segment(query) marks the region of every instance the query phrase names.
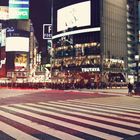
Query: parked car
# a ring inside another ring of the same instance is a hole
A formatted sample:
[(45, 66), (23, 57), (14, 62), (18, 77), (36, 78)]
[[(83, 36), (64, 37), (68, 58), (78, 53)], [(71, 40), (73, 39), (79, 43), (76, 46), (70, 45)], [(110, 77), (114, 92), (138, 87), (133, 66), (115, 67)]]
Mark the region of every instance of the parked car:
[(134, 94), (139, 94), (140, 96), (140, 82), (136, 82), (135, 84), (134, 82)]

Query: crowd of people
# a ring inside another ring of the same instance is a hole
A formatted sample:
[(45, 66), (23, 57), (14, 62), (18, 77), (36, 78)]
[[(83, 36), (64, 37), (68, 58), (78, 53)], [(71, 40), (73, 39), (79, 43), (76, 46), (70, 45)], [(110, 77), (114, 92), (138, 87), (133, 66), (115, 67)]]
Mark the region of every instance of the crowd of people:
[(82, 81), (72, 82), (43, 82), (33, 83), (29, 82), (25, 83), (0, 83), (0, 87), (15, 88), (20, 88), (24, 89), (28, 88), (33, 89), (44, 88), (59, 89), (66, 89), (64, 90), (71, 89), (81, 89), (85, 88), (90, 89), (103, 89), (107, 88), (120, 87), (120, 88), (124, 86), (126, 86), (126, 84), (119, 84), (121, 85), (117, 84), (108, 83), (100, 82), (94, 82), (88, 81), (80, 80)]

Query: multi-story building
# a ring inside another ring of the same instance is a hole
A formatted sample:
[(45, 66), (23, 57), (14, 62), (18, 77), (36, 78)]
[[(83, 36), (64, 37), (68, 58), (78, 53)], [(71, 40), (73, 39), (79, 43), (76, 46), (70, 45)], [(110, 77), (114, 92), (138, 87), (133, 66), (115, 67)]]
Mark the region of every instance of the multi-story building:
[(126, 17), (127, 9), (127, 0), (119, 0), (115, 1), (105, 0), (76, 0), (68, 1), (58, 0), (53, 2), (53, 44), (52, 73), (52, 77), (54, 81), (67, 82), (74, 81), (79, 81), (83, 80), (86, 82), (90, 80), (96, 83), (103, 82), (115, 82), (126, 81), (125, 72), (126, 67), (127, 69), (127, 30), (126, 26), (127, 16)]
[[(2, 13), (0, 16), (1, 23), (2, 29), (1, 28), (0, 54), (0, 59), (1, 63), (0, 68), (0, 77), (2, 77), (6, 79), (14, 82), (21, 81), (28, 81), (28, 79), (31, 79), (35, 72), (35, 70), (37, 66), (37, 49), (38, 45), (34, 32), (33, 26), (31, 21), (29, 18), (29, 1), (17, 1), (7, 0), (7, 2), (0, 5), (0, 12)], [(24, 2), (24, 6), (22, 5)]]
[(136, 78), (138, 68), (137, 63), (134, 56), (139, 55), (138, 46), (139, 46), (138, 44), (139, 40), (138, 35), (139, 28), (138, 15), (138, 0), (128, 0), (127, 3), (127, 48), (128, 64), (128, 69), (127, 67), (128, 77), (129, 79), (134, 81), (135, 80), (136, 80), (135, 76)]

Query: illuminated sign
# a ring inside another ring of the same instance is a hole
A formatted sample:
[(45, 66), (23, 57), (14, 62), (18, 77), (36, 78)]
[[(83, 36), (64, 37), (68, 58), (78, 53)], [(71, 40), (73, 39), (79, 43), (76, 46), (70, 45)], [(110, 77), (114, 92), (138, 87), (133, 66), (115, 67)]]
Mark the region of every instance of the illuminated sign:
[(50, 24), (43, 24), (43, 39), (51, 39), (52, 37), (52, 25)]
[(0, 45), (1, 47), (2, 39), (2, 23), (0, 23)]
[(29, 0), (9, 0), (9, 19), (29, 19)]
[(23, 54), (19, 53), (20, 54), (16, 54), (15, 57), (15, 71), (22, 71), (26, 70), (27, 66), (27, 54)]
[(91, 2), (89, 1), (84, 1), (86, 2), (82, 2), (68, 6), (65, 7), (58, 10), (57, 13), (57, 29), (58, 33), (60, 31), (64, 31), (68, 29), (68, 28), (79, 27), (90, 26), (91, 24)]
[(6, 32), (14, 32), (15, 31), (13, 27), (8, 27), (7, 29), (6, 27)]
[(8, 15), (8, 7), (6, 6), (0, 6), (0, 20), (7, 20), (9, 16)]
[(100, 68), (82, 68), (82, 72), (100, 72)]
[(6, 29), (2, 29), (1, 34), (1, 45), (2, 47), (6, 45)]

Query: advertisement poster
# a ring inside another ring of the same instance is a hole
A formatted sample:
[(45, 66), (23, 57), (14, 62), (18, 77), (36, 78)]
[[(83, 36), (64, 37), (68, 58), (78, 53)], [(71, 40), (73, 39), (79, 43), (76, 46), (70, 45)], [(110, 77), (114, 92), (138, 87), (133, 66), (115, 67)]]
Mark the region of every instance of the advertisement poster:
[(15, 54), (15, 71), (25, 71), (27, 68), (27, 54)]

